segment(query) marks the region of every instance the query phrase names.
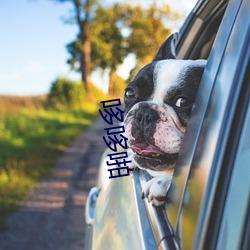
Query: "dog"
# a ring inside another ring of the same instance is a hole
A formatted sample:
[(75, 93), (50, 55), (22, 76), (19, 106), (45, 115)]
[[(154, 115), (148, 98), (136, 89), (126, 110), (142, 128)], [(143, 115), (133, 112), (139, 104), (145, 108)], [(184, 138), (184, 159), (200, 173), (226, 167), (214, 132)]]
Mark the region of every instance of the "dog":
[(152, 62), (141, 69), (125, 89), (124, 100), (125, 105), (124, 112), (124, 119), (125, 133), (128, 140), (128, 146), (133, 152), (132, 158), (136, 166), (148, 172), (153, 178), (146, 183), (142, 190), (142, 198), (147, 197), (149, 202), (156, 206), (164, 204), (169, 187), (170, 187), (180, 148), (184, 135), (189, 117), (203, 71), (206, 64), (206, 60), (180, 60), (176, 59), (175, 47), (178, 40), (178, 33), (174, 33), (162, 44), (158, 52)]

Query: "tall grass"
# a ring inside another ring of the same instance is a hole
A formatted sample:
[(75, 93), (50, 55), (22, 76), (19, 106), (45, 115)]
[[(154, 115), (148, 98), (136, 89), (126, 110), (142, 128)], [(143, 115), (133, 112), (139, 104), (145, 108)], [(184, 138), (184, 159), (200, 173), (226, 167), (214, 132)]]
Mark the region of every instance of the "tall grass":
[(65, 148), (76, 136), (87, 128), (97, 116), (98, 110), (98, 106), (93, 104), (91, 105), (87, 103), (82, 109), (70, 109), (62, 108), (57, 110), (44, 107), (44, 98), (42, 97), (31, 99), (30, 98), (0, 97), (0, 229), (5, 228), (4, 219), (6, 214), (18, 208), (21, 201), (27, 198), (28, 190), (33, 187), (38, 179), (42, 176), (49, 174), (59, 155)]

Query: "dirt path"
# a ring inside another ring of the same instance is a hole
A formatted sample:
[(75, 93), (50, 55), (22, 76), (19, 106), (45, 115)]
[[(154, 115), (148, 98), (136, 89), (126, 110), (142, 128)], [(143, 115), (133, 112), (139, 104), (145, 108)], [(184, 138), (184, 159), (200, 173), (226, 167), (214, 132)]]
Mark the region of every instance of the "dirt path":
[(24, 203), (21, 210), (9, 216), (7, 222), (10, 230), (4, 232), (0, 232), (0, 249), (9, 250), (79, 250), (84, 248), (84, 209), (87, 196), (90, 187), (94, 186), (100, 158), (106, 144), (102, 140), (105, 125), (102, 119), (98, 119), (89, 129), (72, 143), (59, 160), (55, 168), (53, 176), (45, 179), (40, 182), (36, 190), (31, 191), (31, 197), (29, 201)]

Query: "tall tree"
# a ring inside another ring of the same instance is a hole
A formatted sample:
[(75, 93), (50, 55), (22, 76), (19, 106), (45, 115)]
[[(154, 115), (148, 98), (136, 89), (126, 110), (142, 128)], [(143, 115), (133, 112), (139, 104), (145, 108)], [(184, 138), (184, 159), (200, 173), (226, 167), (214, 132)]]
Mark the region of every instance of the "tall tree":
[(79, 60), (81, 74), (83, 83), (86, 90), (87, 95), (91, 94), (90, 93), (90, 84), (91, 62), (91, 52), (90, 29), (90, 24), (93, 19), (93, 15), (95, 7), (97, 3), (97, 0), (54, 0), (62, 3), (67, 2), (72, 2), (74, 9), (73, 21), (78, 25), (79, 29), (79, 35), (77, 41), (77, 46), (78, 50), (77, 52), (77, 56)]
[(115, 5), (107, 8), (100, 6), (97, 8), (95, 17), (94, 21), (91, 25), (91, 36), (93, 67), (94, 69), (99, 67), (103, 70), (108, 69), (109, 71), (109, 93), (114, 94), (115, 89), (114, 85), (115, 83), (116, 73), (117, 68), (124, 60), (126, 56), (126, 48), (124, 39), (121, 32), (121, 27), (119, 27), (119, 23), (120, 17), (119, 13), (120, 5)]
[[(112, 95), (114, 88), (115, 81), (111, 78), (115, 78), (115, 72), (124, 59), (128, 54), (133, 53), (136, 55), (137, 65), (132, 71), (132, 76), (142, 65), (151, 61), (162, 43), (170, 33), (170, 29), (166, 28), (164, 21), (171, 14), (170, 7), (167, 5), (159, 8), (154, 5), (146, 8), (139, 6), (133, 6), (125, 4), (117, 4), (107, 8), (99, 5), (96, 9), (93, 20), (90, 25), (91, 54), (92, 64), (91, 70), (98, 68), (110, 70), (110, 80), (109, 91)], [(81, 57), (81, 41), (79, 36), (78, 39), (67, 46), (68, 51), (71, 55), (71, 57), (68, 61), (72, 68), (77, 70), (81, 69), (79, 68)]]
[[(94, 18), (90, 25), (91, 56), (91, 71), (99, 68), (103, 70), (109, 70), (109, 93), (114, 95), (115, 89), (115, 78), (117, 78), (116, 73), (117, 68), (124, 60), (127, 54), (127, 49), (126, 42), (122, 34), (122, 28), (118, 25), (121, 17), (121, 5), (114, 5), (106, 8), (100, 5), (96, 8)], [(71, 66), (72, 69), (79, 71), (80, 61), (81, 57), (80, 56), (81, 42), (79, 36), (78, 39), (67, 45), (67, 49), (71, 56), (68, 62)]]

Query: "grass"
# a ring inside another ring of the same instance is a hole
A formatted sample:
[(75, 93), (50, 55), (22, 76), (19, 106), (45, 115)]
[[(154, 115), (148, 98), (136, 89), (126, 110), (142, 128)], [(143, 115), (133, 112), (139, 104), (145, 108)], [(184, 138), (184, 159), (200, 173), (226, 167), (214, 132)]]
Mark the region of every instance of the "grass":
[(50, 174), (53, 165), (55, 164), (58, 157), (72, 140), (89, 126), (97, 116), (98, 112), (98, 106), (87, 104), (81, 109), (60, 109), (44, 108), (45, 97), (30, 98), (2, 97), (0, 95), (0, 229), (5, 229), (6, 226), (4, 222), (6, 215), (11, 212), (16, 210), (20, 205), (21, 201), (25, 200), (28, 196), (28, 192), (42, 176)]

